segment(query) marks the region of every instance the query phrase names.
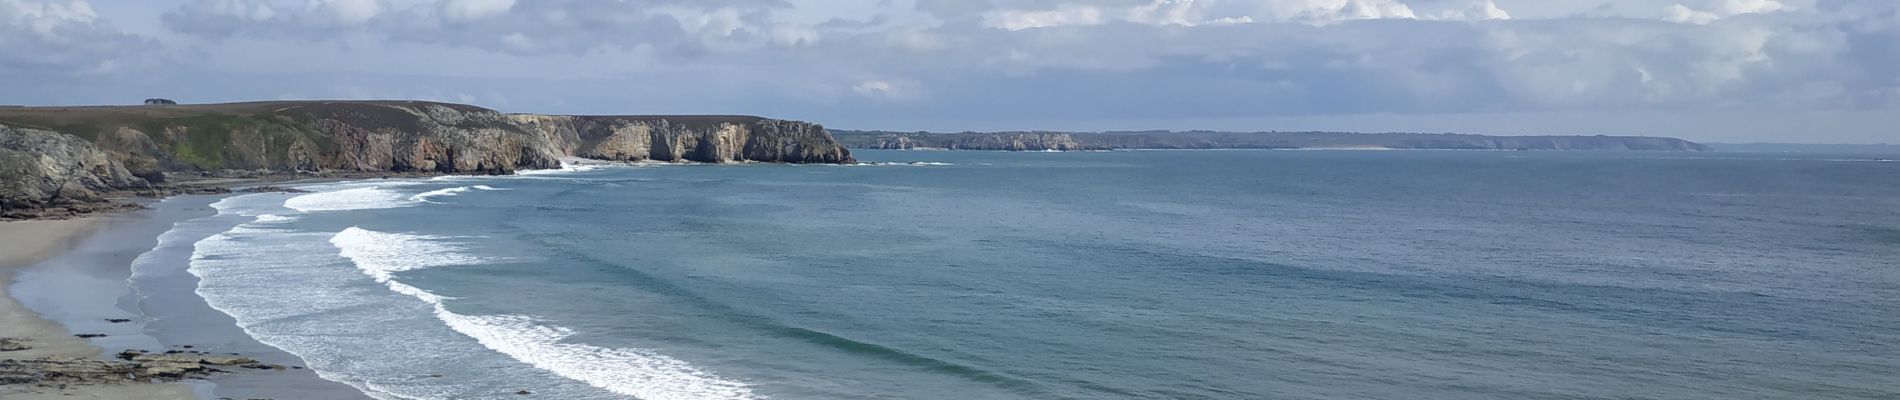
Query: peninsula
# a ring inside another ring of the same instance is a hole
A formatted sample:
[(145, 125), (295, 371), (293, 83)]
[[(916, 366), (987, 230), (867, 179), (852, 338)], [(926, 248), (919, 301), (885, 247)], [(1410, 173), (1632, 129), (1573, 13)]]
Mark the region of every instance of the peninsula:
[(45, 107), (0, 107), (0, 214), (53, 208), (58, 213), (87, 213), (100, 206), (107, 193), (127, 191), (163, 191), (174, 178), (208, 178), (286, 174), (317, 176), (359, 174), (509, 174), (517, 170), (559, 168), (563, 157), (618, 161), (703, 162), (853, 163), (852, 153), (832, 138), (823, 125), (750, 116), (584, 116), (508, 114), (476, 106), (418, 101), (294, 101), (183, 105), (149, 101), (141, 106)]

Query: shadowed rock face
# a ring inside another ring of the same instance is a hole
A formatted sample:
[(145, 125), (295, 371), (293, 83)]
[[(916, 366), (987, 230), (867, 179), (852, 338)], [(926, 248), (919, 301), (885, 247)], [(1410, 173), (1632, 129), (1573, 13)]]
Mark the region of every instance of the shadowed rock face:
[(96, 198), (99, 191), (140, 187), (164, 180), (165, 173), (235, 170), (277, 172), (427, 172), (457, 174), (507, 174), (524, 169), (558, 168), (565, 156), (617, 161), (851, 163), (855, 160), (820, 124), (745, 116), (584, 116), (512, 115), (474, 106), (427, 102), (312, 101), (129, 107), (11, 107), (0, 110), (0, 139), (5, 146), (0, 152), (0, 210), (45, 204), (55, 199)]
[(143, 187), (147, 181), (135, 176), (109, 155), (81, 138), (44, 130), (14, 128), (0, 124), (0, 209), (37, 208), (61, 201), (97, 201), (101, 192), (119, 189)]

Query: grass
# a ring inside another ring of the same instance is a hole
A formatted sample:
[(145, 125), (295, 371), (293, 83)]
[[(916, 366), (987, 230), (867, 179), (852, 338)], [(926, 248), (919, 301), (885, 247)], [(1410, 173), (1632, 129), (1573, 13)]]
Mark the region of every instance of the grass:
[(136, 129), (144, 133), (179, 162), (201, 169), (262, 168), (278, 165), (246, 165), (261, 162), (268, 164), (284, 163), (289, 157), (289, 150), (295, 143), (306, 142), (325, 152), (334, 150), (336, 146), (333, 140), (294, 120), (272, 114), (268, 104), (251, 104), (246, 107), (226, 106), (218, 108), (178, 107), (116, 107), (0, 108), (0, 123), (24, 127), (58, 131), (96, 142), (104, 135), (113, 133), (122, 128)]

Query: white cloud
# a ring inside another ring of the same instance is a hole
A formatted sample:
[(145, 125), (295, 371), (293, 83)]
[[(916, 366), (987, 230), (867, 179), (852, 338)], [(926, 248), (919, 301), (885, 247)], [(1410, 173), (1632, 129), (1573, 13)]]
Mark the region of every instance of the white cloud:
[(1740, 15), (1776, 12), (1788, 8), (1778, 0), (1713, 0), (1702, 2), (1707, 4), (1700, 9), (1679, 3), (1667, 6), (1664, 19), (1681, 23), (1707, 24), (1716, 20)]
[(922, 87), (914, 81), (906, 80), (865, 80), (851, 87), (852, 92), (878, 102), (905, 102), (917, 100), (922, 97)]
[(151, 47), (146, 40), (120, 31), (100, 19), (89, 2), (78, 0), (58, 1), (0, 0), (0, 75), (13, 75), (8, 78), (26, 80), (49, 76), (77, 76), (111, 74), (151, 61)]
[(446, 0), (440, 3), (440, 12), (444, 20), (457, 22), (475, 20), (494, 16), (506, 13), (515, 6), (515, 0)]
[[(204, 54), (207, 60), (174, 68), (212, 76), (285, 74), (215, 89), (233, 100), (290, 93), (335, 94), (344, 82), (360, 89), (337, 95), (422, 94), (459, 101), (465, 86), (482, 86), (529, 110), (556, 112), (596, 104), (680, 112), (747, 112), (816, 118), (1102, 119), (1252, 118), (1265, 116), (1649, 110), (1690, 112), (1733, 111), (1894, 110), (1900, 105), (1900, 1), (1870, 0), (867, 0), (845, 3), (816, 0), (193, 0), (163, 15), (173, 48), (113, 30), (84, 1), (0, 1), (0, 72), (38, 71), (0, 76), (0, 86), (15, 88), (35, 76), (141, 70), (164, 54)], [(0, 99), (53, 95), (15, 89)]]

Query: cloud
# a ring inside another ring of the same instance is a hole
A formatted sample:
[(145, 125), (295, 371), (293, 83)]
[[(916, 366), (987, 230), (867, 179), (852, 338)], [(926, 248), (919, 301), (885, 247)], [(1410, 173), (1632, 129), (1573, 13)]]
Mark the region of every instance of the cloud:
[(1778, 0), (1717, 0), (1703, 2), (1708, 3), (1702, 10), (1679, 3), (1669, 6), (1667, 10), (1666, 20), (1682, 23), (1707, 24), (1720, 19), (1746, 14), (1768, 13), (1782, 10), (1787, 7)]
[[(249, 76), (243, 85), (205, 89), (231, 100), (295, 93), (318, 95), (406, 95), (457, 100), (461, 93), (501, 93), (522, 109), (555, 112), (742, 112), (844, 121), (869, 119), (1070, 120), (1165, 120), (1380, 114), (1695, 112), (1747, 113), (1900, 110), (1900, 2), (1875, 0), (864, 0), (190, 0), (158, 17), (169, 32), (164, 44), (120, 32), (94, 15), (85, 2), (0, 0), (0, 69), (69, 75), (74, 71), (126, 71), (128, 62), (184, 58), (166, 65), (190, 77)], [(93, 92), (44, 85), (10, 98)], [(30, 81), (15, 74), (0, 79), (9, 89)], [(344, 84), (369, 91), (336, 92)]]
[(154, 54), (149, 51), (149, 40), (122, 32), (101, 20), (87, 1), (61, 1), (0, 0), (0, 72), (12, 79), (29, 80), (40, 77), (72, 77), (118, 73), (150, 62)]
[(815, 40), (815, 30), (768, 21), (772, 11), (789, 6), (776, 0), (541, 0), (524, 3), (512, 0), (441, 0), (411, 1), (400, 7), (386, 0), (196, 0), (163, 14), (164, 25), (173, 32), (216, 40), (239, 36), (260, 36), (295, 40), (322, 41), (359, 34), (391, 41), (474, 47), (520, 54), (580, 53), (658, 49), (688, 54), (708, 51), (746, 49), (766, 45), (797, 45)]

